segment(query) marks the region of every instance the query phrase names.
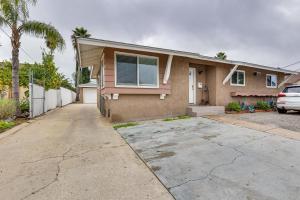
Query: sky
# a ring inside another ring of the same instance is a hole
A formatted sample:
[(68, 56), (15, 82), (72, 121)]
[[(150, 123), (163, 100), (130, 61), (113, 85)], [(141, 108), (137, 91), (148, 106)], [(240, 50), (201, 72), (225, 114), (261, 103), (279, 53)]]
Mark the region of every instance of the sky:
[[(139, 44), (157, 47), (193, 52), (208, 56), (215, 56), (217, 52), (222, 51), (226, 52), (228, 59), (250, 62), (275, 67), (282, 67), (300, 61), (300, 0), (294, 0), (177, 0), (56, 0), (38, 0), (37, 6), (30, 8), (30, 19), (53, 24), (62, 34), (66, 42), (66, 49), (62, 52), (56, 52), (55, 61), (60, 71), (70, 78), (75, 69), (74, 52), (70, 38), (73, 29), (78, 26), (84, 26), (94, 38)], [(21, 51), (20, 62), (41, 62), (41, 49), (45, 47), (43, 40), (24, 35), (22, 39), (22, 46), (28, 55)], [(9, 38), (0, 31), (0, 60), (11, 59), (11, 50)], [(300, 64), (292, 66), (286, 69), (300, 69)], [(5, 28), (6, 32), (10, 34), (9, 30)]]

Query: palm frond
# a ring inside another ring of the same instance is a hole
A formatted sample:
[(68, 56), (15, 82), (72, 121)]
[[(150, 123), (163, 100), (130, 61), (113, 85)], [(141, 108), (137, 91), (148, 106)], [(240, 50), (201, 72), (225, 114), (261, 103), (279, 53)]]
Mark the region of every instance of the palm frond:
[(54, 42), (55, 44), (55, 45), (59, 50), (63, 50), (65, 46), (65, 42), (62, 36), (55, 27), (50, 24), (42, 23), (44, 22), (32, 21), (27, 21), (20, 27), (20, 31), (28, 34), (33, 35), (37, 37), (46, 38), (44, 39), (48, 40), (52, 42), (52, 46)]
[(91, 37), (91, 34), (88, 33), (88, 30), (83, 27), (76, 27), (73, 31), (72, 29), (73, 34), (71, 36), (72, 43), (74, 48), (76, 48), (76, 38), (79, 37), (83, 38), (87, 38)]
[(0, 9), (2, 18), (4, 19), (6, 23), (13, 24), (17, 21), (18, 14), (14, 8), (13, 1), (7, 0), (0, 0)]

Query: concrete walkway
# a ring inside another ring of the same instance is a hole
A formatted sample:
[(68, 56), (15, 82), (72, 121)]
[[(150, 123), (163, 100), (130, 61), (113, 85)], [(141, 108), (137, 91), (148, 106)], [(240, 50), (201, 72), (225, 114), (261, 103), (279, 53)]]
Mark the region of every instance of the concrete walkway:
[(112, 128), (110, 124), (100, 117), (95, 105), (91, 105), (73, 104), (45, 115), (16, 133), (0, 139), (0, 199), (19, 200), (27, 199), (50, 200), (70, 199), (74, 200), (95, 199), (115, 200), (128, 199), (132, 200), (151, 199), (172, 199), (171, 195), (167, 191), (158, 180), (130, 148)]

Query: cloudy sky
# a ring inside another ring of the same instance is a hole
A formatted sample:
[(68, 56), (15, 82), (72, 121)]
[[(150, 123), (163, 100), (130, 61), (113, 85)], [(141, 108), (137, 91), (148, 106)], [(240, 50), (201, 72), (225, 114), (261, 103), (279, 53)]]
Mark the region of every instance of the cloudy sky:
[[(52, 24), (62, 33), (66, 41), (67, 46), (63, 53), (56, 53), (55, 59), (60, 71), (70, 77), (74, 69), (74, 52), (71, 45), (70, 36), (75, 26), (82, 26), (89, 30), (94, 38), (105, 39), (188, 51), (196, 52), (204, 55), (213, 56), (220, 51), (225, 51), (229, 59), (251, 62), (276, 67), (282, 67), (300, 60), (300, 4), (299, 0), (200, 0), (76, 0), (39, 0), (37, 6), (30, 8), (31, 18)], [(22, 40), (22, 47), (29, 53), (30, 57), (21, 52), (21, 62), (41, 61), (41, 49), (44, 45), (41, 39), (25, 36)], [(10, 59), (10, 41), (0, 30), (0, 60)], [(287, 69), (296, 69), (300, 68), (299, 64)]]

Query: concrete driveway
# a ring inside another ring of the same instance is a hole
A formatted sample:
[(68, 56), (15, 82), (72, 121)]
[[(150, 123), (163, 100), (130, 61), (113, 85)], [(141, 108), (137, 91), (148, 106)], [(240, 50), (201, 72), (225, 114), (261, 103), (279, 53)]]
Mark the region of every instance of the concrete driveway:
[(295, 200), (300, 198), (300, 144), (299, 140), (295, 140), (251, 129), (233, 125), (226, 124), (208, 119), (202, 118), (191, 118), (193, 119), (179, 120), (169, 122), (155, 121), (144, 122), (140, 126), (118, 129), (119, 132), (139, 154), (173, 195), (177, 200), (189, 199), (218, 200), (222, 199), (235, 200), (279, 200), (286, 199)]
[(0, 200), (18, 200), (31, 199), (42, 200), (60, 200), (64, 199), (77, 200), (94, 200), (103, 199), (107, 200), (126, 199), (130, 200), (134, 199), (138, 200), (143, 199), (174, 199), (147, 167), (124, 141), (112, 128), (111, 124), (105, 121), (99, 114), (95, 105), (74, 104), (55, 111), (36, 120), (28, 126), (15, 133), (4, 138), (0, 139)]

